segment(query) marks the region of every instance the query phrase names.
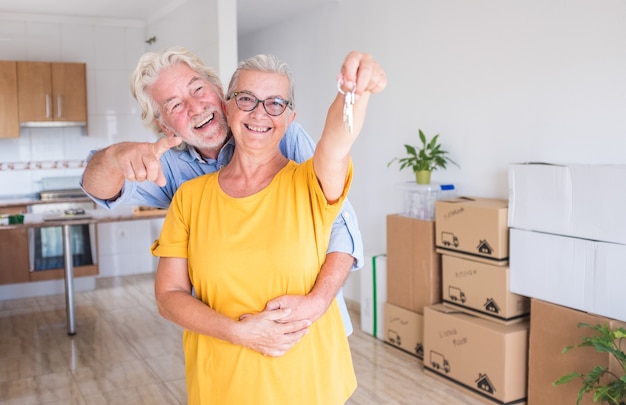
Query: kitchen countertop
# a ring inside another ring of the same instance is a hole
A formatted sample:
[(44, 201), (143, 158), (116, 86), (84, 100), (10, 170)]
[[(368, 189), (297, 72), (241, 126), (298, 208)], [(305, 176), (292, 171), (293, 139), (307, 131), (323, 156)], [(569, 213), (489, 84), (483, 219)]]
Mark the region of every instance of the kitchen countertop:
[[(24, 224), (14, 224), (0, 225), (0, 231), (5, 230), (38, 227), (60, 226), (69, 224), (74, 225), (127, 221), (164, 218), (167, 210), (163, 209), (138, 210), (137, 207), (129, 206), (122, 206), (113, 210), (101, 209), (85, 210), (85, 215), (76, 215), (78, 216), (67, 215), (65, 219), (45, 220), (42, 214), (24, 213)], [(70, 201), (78, 201), (75, 198)]]
[(92, 200), (87, 196), (79, 198), (74, 197), (72, 198), (62, 198), (51, 200), (41, 200), (37, 194), (28, 194), (26, 195), (4, 196), (0, 196), (0, 208), (20, 207), (25, 205), (46, 204), (56, 203), (79, 202), (91, 202)]

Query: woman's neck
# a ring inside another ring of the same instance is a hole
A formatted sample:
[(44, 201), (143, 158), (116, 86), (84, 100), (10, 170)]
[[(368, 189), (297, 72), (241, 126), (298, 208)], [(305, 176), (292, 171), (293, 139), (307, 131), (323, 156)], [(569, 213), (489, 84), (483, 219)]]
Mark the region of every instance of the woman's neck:
[(241, 198), (252, 195), (260, 191), (269, 185), (278, 172), (283, 169), (289, 160), (280, 153), (280, 151), (270, 156), (252, 156), (239, 153), (236, 149), (232, 159), (220, 172), (218, 176), (220, 186), (225, 193), (233, 197)]

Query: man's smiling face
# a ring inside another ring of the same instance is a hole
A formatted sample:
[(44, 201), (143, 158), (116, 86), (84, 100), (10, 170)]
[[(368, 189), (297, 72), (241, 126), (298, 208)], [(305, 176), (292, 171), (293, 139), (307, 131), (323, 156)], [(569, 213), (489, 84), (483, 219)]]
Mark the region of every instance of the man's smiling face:
[(218, 93), (212, 84), (184, 63), (178, 63), (161, 71), (157, 80), (147, 88), (147, 92), (157, 105), (160, 113), (159, 122), (162, 129), (169, 136), (179, 136), (188, 144), (194, 146), (206, 157), (215, 158), (219, 150), (224, 143), (228, 134), (228, 127), (222, 108), (222, 101)]

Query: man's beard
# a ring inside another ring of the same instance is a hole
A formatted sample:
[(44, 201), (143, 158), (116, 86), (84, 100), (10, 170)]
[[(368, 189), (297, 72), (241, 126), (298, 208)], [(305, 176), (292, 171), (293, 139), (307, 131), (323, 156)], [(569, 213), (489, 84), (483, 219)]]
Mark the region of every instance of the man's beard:
[(214, 149), (221, 148), (228, 139), (229, 129), (225, 116), (216, 112), (215, 111), (212, 126), (210, 133), (204, 134), (202, 136), (198, 136), (194, 131), (194, 127), (190, 124), (189, 132), (193, 135), (186, 138), (185, 143), (196, 148), (201, 150), (208, 149)]

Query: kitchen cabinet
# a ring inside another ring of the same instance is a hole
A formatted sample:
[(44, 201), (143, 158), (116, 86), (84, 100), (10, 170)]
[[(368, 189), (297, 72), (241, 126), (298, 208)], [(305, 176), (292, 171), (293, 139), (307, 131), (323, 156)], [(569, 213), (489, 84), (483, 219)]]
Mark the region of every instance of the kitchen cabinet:
[(56, 124), (61, 126), (76, 125), (86, 126), (87, 120), (86, 71), (86, 65), (82, 63), (17, 62), (17, 77), (19, 122), (23, 126), (48, 126)]
[[(30, 282), (28, 247), (28, 228), (21, 228), (23, 229), (5, 230), (0, 231), (0, 260), (2, 264), (0, 266), (0, 284), (8, 284)], [(13, 214), (26, 212), (27, 206), (15, 206), (11, 207), (0, 207), (0, 214)]]
[(19, 137), (20, 131), (19, 127), (18, 108), (17, 73), (17, 65), (15, 61), (0, 61), (0, 138), (10, 138)]
[[(62, 267), (58, 269), (54, 269), (34, 272), (30, 272), (28, 281), (42, 281), (59, 279), (63, 279), (65, 271)], [(95, 276), (99, 275), (99, 267), (96, 263), (91, 265), (74, 266), (73, 271), (74, 277)]]

